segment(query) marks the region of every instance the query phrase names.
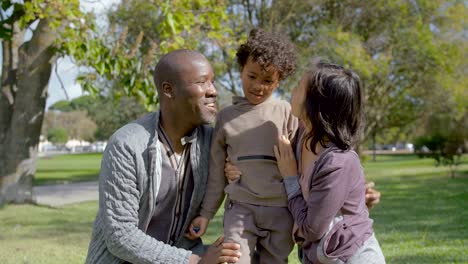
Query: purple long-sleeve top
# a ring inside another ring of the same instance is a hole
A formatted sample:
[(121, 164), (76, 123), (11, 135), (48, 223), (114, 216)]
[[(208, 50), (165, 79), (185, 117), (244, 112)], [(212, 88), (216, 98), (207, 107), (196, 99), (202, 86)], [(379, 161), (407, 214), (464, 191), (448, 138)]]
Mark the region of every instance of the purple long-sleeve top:
[[(302, 240), (302, 246), (304, 254), (304, 263), (320, 263), (317, 257), (317, 247), (321, 244), (319, 249), (324, 256), (331, 258), (338, 258), (345, 261), (356, 252), (373, 233), (372, 223), (365, 202), (365, 183), (364, 174), (357, 154), (353, 151), (344, 151), (332, 145), (320, 152), (318, 159), (314, 164), (310, 164), (299, 176), (287, 177), (284, 182), (288, 195), (288, 206), (295, 221), (295, 236), (298, 240)], [(296, 148), (296, 154), (297, 160), (301, 160), (300, 142)], [(332, 223), (338, 215), (342, 215), (342, 220), (336, 223)]]

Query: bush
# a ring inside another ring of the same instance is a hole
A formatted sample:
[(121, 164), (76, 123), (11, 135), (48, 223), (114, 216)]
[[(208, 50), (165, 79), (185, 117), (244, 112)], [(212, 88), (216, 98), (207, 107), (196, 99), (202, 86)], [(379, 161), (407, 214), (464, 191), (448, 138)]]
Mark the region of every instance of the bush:
[(415, 139), (415, 150), (420, 158), (427, 157), (433, 158), (436, 163), (436, 167), (441, 165), (449, 167), (449, 173), (453, 178), (455, 174), (456, 168), (461, 162), (461, 158), (463, 151), (464, 142), (463, 138), (447, 136), (443, 136), (439, 134), (437, 134), (430, 136), (423, 136)]
[(63, 128), (50, 128), (48, 132), (47, 139), (54, 144), (65, 144), (68, 140), (68, 136), (67, 131)]

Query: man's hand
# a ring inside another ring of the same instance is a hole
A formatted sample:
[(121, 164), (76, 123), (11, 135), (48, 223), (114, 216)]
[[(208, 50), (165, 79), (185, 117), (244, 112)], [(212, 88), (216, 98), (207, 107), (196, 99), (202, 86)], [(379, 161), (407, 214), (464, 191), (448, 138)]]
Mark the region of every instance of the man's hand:
[(226, 158), (226, 161), (224, 169), (225, 175), (225, 176), (228, 180), (229, 183), (237, 182), (240, 178), (242, 174), (240, 170), (234, 165), (230, 162), (229, 158)]
[(201, 264), (225, 263), (238, 263), (241, 254), (239, 253), (240, 245), (236, 243), (223, 243), (224, 239), (224, 236), (221, 236), (210, 246), (205, 254), (202, 258), (198, 263)]
[(365, 196), (366, 200), (366, 206), (370, 209), (372, 208), (380, 202), (381, 193), (374, 189), (375, 184), (373, 183), (375, 182), (369, 182), (365, 184), (366, 188), (366, 192)]
[(188, 232), (184, 235), (189, 239), (194, 240), (202, 236), (206, 231), (209, 221), (206, 217), (200, 216), (199, 216), (192, 220), (192, 221), (188, 228)]

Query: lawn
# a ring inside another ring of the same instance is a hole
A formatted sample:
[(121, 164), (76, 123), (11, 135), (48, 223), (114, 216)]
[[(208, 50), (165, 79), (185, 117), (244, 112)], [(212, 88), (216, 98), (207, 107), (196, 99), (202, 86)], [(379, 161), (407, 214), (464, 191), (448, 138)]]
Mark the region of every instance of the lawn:
[(38, 160), (36, 176), (34, 180), (34, 185), (57, 184), (62, 183), (82, 181), (90, 181), (97, 180), (99, 172), (102, 155), (101, 153), (94, 153), (90, 154), (76, 154), (60, 155), (41, 158)]
[[(383, 195), (381, 203), (371, 211), (371, 216), (375, 221), (375, 233), (380, 242), (388, 263), (468, 263), (468, 157), (465, 156), (464, 164), (460, 165), (458, 175), (454, 178), (448, 178), (446, 168), (433, 166), (433, 161), (429, 159), (420, 159), (411, 155), (403, 156), (386, 156), (378, 157), (378, 162), (368, 162), (364, 164), (367, 179), (375, 181), (378, 189)], [(0, 263), (83, 263), (91, 231), (92, 222), (97, 208), (96, 202), (90, 202), (65, 207), (61, 209), (55, 209), (26, 205), (10, 205), (0, 210)], [(219, 211), (205, 237), (205, 241), (212, 242), (221, 231), (222, 212)], [(73, 176), (78, 174), (70, 168), (83, 168), (76, 159), (84, 158), (73, 155), (56, 164), (59, 171), (65, 171), (61, 167), (65, 166)], [(298, 263), (294, 251), (290, 258), (290, 263)], [(74, 163), (65, 165), (65, 161)], [(95, 160), (89, 156), (87, 160)]]

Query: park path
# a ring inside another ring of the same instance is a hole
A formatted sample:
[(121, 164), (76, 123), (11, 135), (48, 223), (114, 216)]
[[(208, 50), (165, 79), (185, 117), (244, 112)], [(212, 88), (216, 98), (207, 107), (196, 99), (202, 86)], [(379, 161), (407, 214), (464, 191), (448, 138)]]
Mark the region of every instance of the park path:
[(84, 182), (61, 184), (53, 185), (37, 186), (33, 187), (33, 199), (37, 204), (42, 205), (53, 207), (61, 207), (65, 205), (88, 201), (94, 201), (98, 200), (98, 181), (92, 181), (90, 182)]

